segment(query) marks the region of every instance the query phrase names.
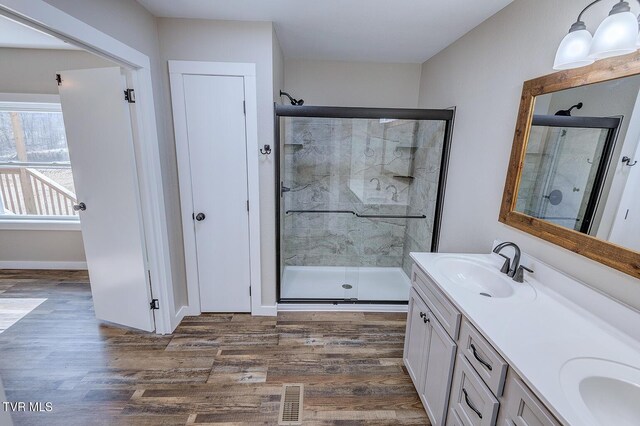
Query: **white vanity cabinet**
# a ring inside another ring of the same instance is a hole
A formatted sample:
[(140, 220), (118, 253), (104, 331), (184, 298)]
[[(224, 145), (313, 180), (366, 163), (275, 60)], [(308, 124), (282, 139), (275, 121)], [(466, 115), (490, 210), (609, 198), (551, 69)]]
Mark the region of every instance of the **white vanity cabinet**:
[[(404, 352), (404, 363), (412, 379), (431, 421), (436, 425), (444, 425), (447, 413), (449, 396), (457, 346), (449, 332), (441, 322), (442, 312), (446, 312), (446, 326), (451, 330), (451, 324), (455, 324), (456, 334), (459, 321), (459, 313), (452, 311), (453, 306), (445, 299), (439, 298), (435, 300), (427, 297), (426, 293), (433, 294), (438, 289), (413, 286), (410, 294), (408, 318)], [(412, 274), (414, 283), (418, 281), (424, 284), (426, 278), (415, 266)], [(439, 293), (440, 298), (445, 296)]]
[(509, 366), (499, 353), (471, 323), (468, 319), (463, 316), (441, 290), (421, 269), (414, 265), (412, 272), (412, 288), (410, 294), (404, 352), (404, 363), (411, 377), (433, 426), (561, 426), (558, 422)]

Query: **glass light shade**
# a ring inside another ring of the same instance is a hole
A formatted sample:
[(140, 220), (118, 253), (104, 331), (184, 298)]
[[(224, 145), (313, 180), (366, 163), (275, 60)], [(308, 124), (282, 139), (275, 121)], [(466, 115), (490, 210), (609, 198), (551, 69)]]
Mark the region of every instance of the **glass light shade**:
[(589, 54), (589, 58), (596, 60), (616, 56), (632, 53), (637, 50), (636, 44), (638, 40), (638, 22), (636, 17), (630, 12), (621, 12), (608, 16), (599, 26), (593, 38)]
[(556, 70), (562, 70), (580, 67), (592, 64), (595, 60), (588, 58), (589, 51), (592, 41), (592, 35), (585, 29), (574, 31), (568, 33), (561, 42), (558, 48), (555, 59), (553, 68)]

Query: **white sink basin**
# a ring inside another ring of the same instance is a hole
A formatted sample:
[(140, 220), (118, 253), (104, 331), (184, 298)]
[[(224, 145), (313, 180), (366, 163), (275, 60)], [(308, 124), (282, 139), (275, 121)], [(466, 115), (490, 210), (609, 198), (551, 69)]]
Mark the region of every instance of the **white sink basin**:
[(635, 426), (640, 425), (640, 369), (630, 366), (611, 361), (592, 358), (578, 358), (568, 361), (563, 367), (560, 374), (561, 386), (570, 403), (582, 416), (585, 425), (598, 425)]
[(446, 256), (438, 259), (435, 263), (438, 270), (441, 274), (459, 287), (480, 296), (491, 298), (508, 298), (516, 296), (520, 297), (535, 298), (535, 292), (529, 284), (525, 283), (517, 283), (503, 273), (494, 265), (466, 258), (454, 256)]

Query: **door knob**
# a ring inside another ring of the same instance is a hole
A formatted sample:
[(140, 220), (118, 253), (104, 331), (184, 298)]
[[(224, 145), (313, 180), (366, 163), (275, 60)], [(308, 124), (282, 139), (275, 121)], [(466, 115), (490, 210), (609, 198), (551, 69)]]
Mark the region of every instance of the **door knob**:
[(205, 218), (206, 217), (204, 213), (198, 213), (195, 217), (196, 220), (199, 221), (203, 221)]
[(86, 209), (86, 205), (84, 202), (80, 202), (80, 203), (73, 205), (73, 210), (76, 211), (85, 211)]

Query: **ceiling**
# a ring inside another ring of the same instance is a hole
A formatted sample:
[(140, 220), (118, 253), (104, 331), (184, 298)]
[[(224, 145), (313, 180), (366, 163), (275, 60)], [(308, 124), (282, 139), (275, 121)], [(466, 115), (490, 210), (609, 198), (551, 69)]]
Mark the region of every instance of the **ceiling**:
[(78, 48), (54, 37), (34, 29), (11, 20), (1, 15), (0, 16), (0, 47), (21, 48), (55, 49), (76, 50)]
[(513, 1), (508, 0), (249, 0), (137, 0), (155, 16), (250, 21), (273, 21), (285, 57), (333, 60), (420, 63), (428, 59)]

